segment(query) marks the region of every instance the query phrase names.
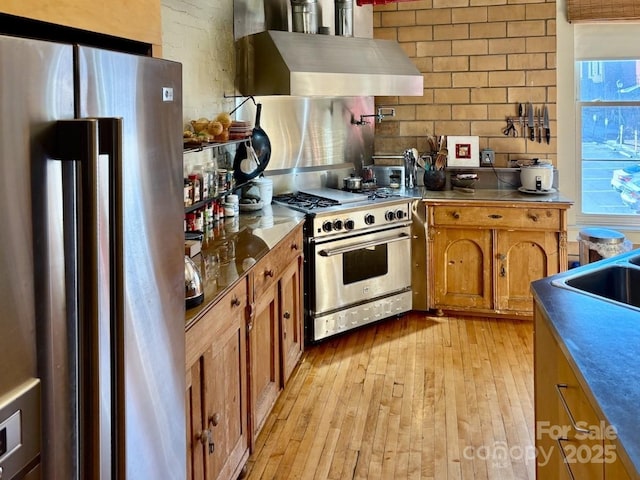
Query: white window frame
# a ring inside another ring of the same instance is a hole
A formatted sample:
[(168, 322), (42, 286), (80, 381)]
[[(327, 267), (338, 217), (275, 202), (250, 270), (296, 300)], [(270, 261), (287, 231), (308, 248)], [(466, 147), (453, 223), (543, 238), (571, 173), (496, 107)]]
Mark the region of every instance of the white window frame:
[(574, 207), (569, 210), (569, 242), (576, 238), (580, 229), (589, 226), (602, 226), (614, 228), (624, 233), (633, 243), (640, 243), (640, 216), (632, 214), (628, 215), (599, 215), (582, 213), (582, 177), (581, 134), (582, 128), (578, 100), (579, 75), (576, 60), (624, 59), (640, 59), (640, 47), (637, 41), (640, 36), (640, 23), (620, 23), (610, 22), (594, 24), (569, 24), (566, 20), (566, 0), (558, 0), (557, 5), (557, 111), (558, 159), (557, 164), (559, 172), (560, 192), (574, 200)]

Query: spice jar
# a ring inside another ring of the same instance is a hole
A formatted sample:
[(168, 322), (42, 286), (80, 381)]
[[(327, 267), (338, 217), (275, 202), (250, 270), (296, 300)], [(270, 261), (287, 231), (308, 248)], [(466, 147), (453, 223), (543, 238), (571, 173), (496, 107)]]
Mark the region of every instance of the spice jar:
[(231, 194), (226, 196), (225, 211), (225, 217), (235, 216), (239, 215), (239, 199), (238, 195)]
[(192, 189), (193, 191), (193, 186), (192, 181), (185, 177), (184, 182), (184, 206), (187, 207), (191, 206), (193, 202), (192, 198), (193, 194)]

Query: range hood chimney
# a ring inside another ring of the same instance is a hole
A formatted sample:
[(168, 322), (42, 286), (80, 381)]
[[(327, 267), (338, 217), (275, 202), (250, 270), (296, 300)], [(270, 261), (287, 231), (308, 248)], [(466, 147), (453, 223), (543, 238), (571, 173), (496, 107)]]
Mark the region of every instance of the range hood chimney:
[(276, 95), (338, 97), (343, 96), (423, 96), (423, 77), (396, 41), (293, 32), (274, 30), (269, 30), (239, 38), (236, 43), (237, 83), (239, 91), (246, 96)]

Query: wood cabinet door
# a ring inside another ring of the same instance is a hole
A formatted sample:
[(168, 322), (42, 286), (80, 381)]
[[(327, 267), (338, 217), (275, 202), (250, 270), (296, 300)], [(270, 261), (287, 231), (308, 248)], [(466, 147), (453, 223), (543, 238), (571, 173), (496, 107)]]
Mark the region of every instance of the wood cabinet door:
[(558, 357), (561, 353), (546, 323), (540, 310), (537, 306), (534, 315), (534, 367), (535, 423), (536, 465), (536, 478), (548, 480), (565, 480), (568, 476), (557, 443), (557, 432), (554, 427), (561, 425), (560, 406), (555, 389), (555, 384), (559, 379), (558, 366)]
[(187, 333), (187, 390), (186, 394), (187, 416), (188, 480), (212, 480), (231, 478), (237, 474), (249, 455), (248, 409), (245, 318), (246, 312), (246, 287), (242, 281), (211, 310), (204, 315)]
[(492, 239), (490, 230), (482, 229), (436, 228), (434, 236), (432, 257), (434, 289), (434, 303), (433, 308), (453, 308), (488, 309), (492, 308), (492, 282), (491, 259)]
[(302, 354), (304, 347), (302, 301), (302, 257), (298, 257), (297, 261), (292, 262), (288, 268), (284, 271), (280, 281), (280, 325), (282, 384), (285, 385)]
[(254, 317), (250, 320), (249, 329), (249, 338), (251, 406), (251, 427), (254, 441), (278, 396), (281, 386), (280, 370), (279, 319), (280, 315), (278, 297), (278, 283), (276, 282), (267, 287), (256, 300)]
[(204, 429), (203, 420), (204, 416), (202, 392), (203, 388), (202, 375), (203, 359), (199, 356), (196, 361), (187, 366), (186, 399), (187, 419), (186, 417), (187, 457), (187, 480), (205, 479), (205, 445), (201, 440)]
[[(591, 405), (574, 372), (558, 346), (558, 378), (557, 385), (562, 388), (556, 388), (555, 400), (560, 404), (560, 424), (569, 427), (565, 440), (560, 440), (561, 455), (565, 460), (565, 467), (571, 470), (573, 478), (584, 480), (602, 480), (604, 476), (604, 433), (601, 427), (600, 419)], [(587, 430), (582, 433), (579, 429)], [(577, 428), (573, 428), (574, 422)]]
[(558, 272), (558, 244), (557, 233), (546, 231), (521, 231), (500, 230), (496, 232), (497, 237), (496, 250), (494, 254), (494, 264), (496, 269), (495, 298), (495, 308), (499, 311), (528, 312), (530, 315), (533, 311), (533, 303), (530, 287), (531, 282)]
[(203, 376), (205, 381), (204, 397), (206, 410), (203, 424), (211, 431), (212, 447), (210, 443), (205, 446), (206, 453), (207, 479), (229, 479), (241, 463), (248, 446), (248, 437), (246, 399), (246, 350), (243, 323), (217, 341), (203, 356), (204, 364)]
[[(574, 372), (552, 334), (541, 310), (537, 306), (534, 315), (535, 326), (534, 345), (534, 371), (537, 462), (536, 466), (537, 478), (551, 480), (572, 478), (584, 480), (603, 480), (605, 469), (604, 433), (599, 418), (591, 405)], [(577, 430), (586, 428), (589, 432)]]
[(611, 461), (606, 461), (604, 467), (604, 478), (607, 480), (630, 480), (632, 478), (626, 469), (619, 455), (618, 446), (615, 442), (609, 440), (605, 440), (605, 460), (608, 454)]

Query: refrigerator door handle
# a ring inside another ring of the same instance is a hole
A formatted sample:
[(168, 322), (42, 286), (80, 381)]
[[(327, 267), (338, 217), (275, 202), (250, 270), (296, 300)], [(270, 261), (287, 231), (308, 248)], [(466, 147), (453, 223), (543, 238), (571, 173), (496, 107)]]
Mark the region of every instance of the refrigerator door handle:
[(57, 158), (71, 161), (70, 172), (62, 175), (67, 193), (65, 211), (75, 213), (64, 220), (67, 243), (67, 249), (72, 252), (69, 268), (74, 269), (76, 278), (74, 292), (69, 293), (77, 309), (76, 322), (78, 345), (78, 405), (80, 478), (111, 479), (116, 469), (118, 451), (125, 451), (118, 441), (123, 427), (115, 418), (124, 394), (117, 386), (123, 360), (115, 352), (122, 352), (123, 331), (115, 319), (120, 318), (118, 310), (122, 308), (121, 277), (123, 270), (114, 268), (121, 255), (121, 233), (112, 218), (121, 208), (120, 184), (122, 149), (122, 119), (114, 118), (64, 120), (57, 122)]

